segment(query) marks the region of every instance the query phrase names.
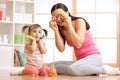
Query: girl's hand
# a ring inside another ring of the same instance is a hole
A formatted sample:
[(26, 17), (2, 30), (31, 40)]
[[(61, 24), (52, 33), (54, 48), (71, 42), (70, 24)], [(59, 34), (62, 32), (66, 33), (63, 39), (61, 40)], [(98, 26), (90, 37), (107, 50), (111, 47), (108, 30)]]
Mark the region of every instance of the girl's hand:
[(34, 38), (30, 35), (26, 35), (26, 40), (30, 40), (34, 41), (36, 39)]

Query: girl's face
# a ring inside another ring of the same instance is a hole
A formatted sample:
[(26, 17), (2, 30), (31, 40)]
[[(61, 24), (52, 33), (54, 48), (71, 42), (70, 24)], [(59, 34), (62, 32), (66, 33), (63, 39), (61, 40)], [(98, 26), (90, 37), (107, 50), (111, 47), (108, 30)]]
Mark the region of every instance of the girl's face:
[[(53, 11), (52, 14), (53, 17), (56, 17), (56, 21), (58, 25), (62, 26), (62, 24), (64, 21), (64, 17), (69, 15), (68, 14), (67, 12), (66, 12), (62, 9), (57, 9)], [(60, 14), (64, 15), (63, 16), (63, 18), (60, 18), (59, 15)]]
[(40, 38), (41, 32), (42, 34), (42, 29), (38, 27), (39, 28), (33, 28), (30, 33), (30, 35), (36, 39), (37, 40), (41, 39)]

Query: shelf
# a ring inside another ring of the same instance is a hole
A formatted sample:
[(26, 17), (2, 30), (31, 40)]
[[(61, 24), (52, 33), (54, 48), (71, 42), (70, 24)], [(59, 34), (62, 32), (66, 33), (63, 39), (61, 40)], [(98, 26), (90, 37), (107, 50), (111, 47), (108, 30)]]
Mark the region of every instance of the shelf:
[(0, 23), (15, 23), (12, 21), (7, 21), (4, 20), (0, 21)]
[(14, 46), (19, 47), (24, 47), (26, 45), (22, 44), (14, 44)]
[(16, 2), (27, 3), (34, 3), (34, 1), (32, 0), (7, 0), (9, 1)]
[[(3, 65), (0, 67), (6, 67), (11, 66), (9, 67), (14, 67), (14, 49), (17, 49), (23, 53), (24, 53), (24, 46), (25, 48), (24, 42), (23, 38), (20, 37), (22, 37), (22, 33), (21, 33), (22, 29), (23, 26), (25, 25), (34, 24), (35, 14), (34, 9), (35, 7), (34, 2), (36, 1), (32, 0), (0, 0), (0, 10), (2, 10), (2, 20), (0, 20), (0, 33), (1, 37), (0, 52), (2, 52), (0, 56), (1, 56), (0, 59), (5, 61), (5, 62), (4, 64), (1, 60), (0, 64)], [(21, 34), (21, 35), (16, 38), (15, 34)], [(23, 40), (23, 43), (19, 42), (20, 39)], [(7, 35), (7, 38), (4, 36)], [(18, 42), (15, 40), (18, 39)], [(9, 59), (6, 59), (7, 58)], [(7, 65), (9, 66), (6, 66)]]
[(13, 44), (0, 44), (0, 46), (13, 46)]

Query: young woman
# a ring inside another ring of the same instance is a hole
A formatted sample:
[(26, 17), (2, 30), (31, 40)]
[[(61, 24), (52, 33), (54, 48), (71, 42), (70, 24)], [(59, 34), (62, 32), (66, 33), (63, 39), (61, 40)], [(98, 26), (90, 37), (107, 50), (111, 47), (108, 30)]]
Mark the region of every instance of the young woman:
[(56, 46), (59, 51), (62, 52), (65, 50), (65, 43), (67, 42), (68, 45), (74, 48), (74, 52), (77, 60), (75, 61), (58, 61), (54, 63), (55, 67), (57, 70), (58, 74), (78, 75), (82, 75), (80, 76), (87, 75), (101, 74), (105, 73), (105, 71), (102, 65), (103, 65), (100, 53), (96, 45), (93, 40), (92, 33), (91, 35), (90, 27), (86, 20), (84, 18), (72, 16), (68, 10), (68, 9), (65, 5), (61, 3), (58, 3), (54, 5), (51, 10), (52, 18), (49, 23), (51, 29), (54, 31), (55, 39)]

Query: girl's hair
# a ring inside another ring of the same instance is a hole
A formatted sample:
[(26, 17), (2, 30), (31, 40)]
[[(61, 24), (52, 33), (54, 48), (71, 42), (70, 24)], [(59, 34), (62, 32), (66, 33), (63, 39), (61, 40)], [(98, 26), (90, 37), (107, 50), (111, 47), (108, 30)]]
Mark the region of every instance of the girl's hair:
[[(58, 3), (54, 5), (51, 10), (51, 13), (57, 9), (63, 9), (65, 12), (69, 12), (69, 16), (71, 17), (72, 21), (76, 20), (77, 19), (83, 19), (85, 21), (86, 25), (86, 30), (89, 30), (90, 27), (88, 23), (84, 18), (80, 17), (76, 17), (71, 15), (67, 7), (65, 7), (67, 6), (62, 3)], [(59, 26), (59, 25), (58, 24), (58, 26)]]
[(34, 28), (39, 28), (43, 30), (45, 34), (43, 35), (46, 36), (48, 35), (48, 31), (46, 29), (42, 29), (42, 27), (38, 24), (33, 24), (31, 25), (27, 25), (23, 26), (22, 31), (22, 33), (26, 34), (30, 34), (31, 30), (36, 29)]

